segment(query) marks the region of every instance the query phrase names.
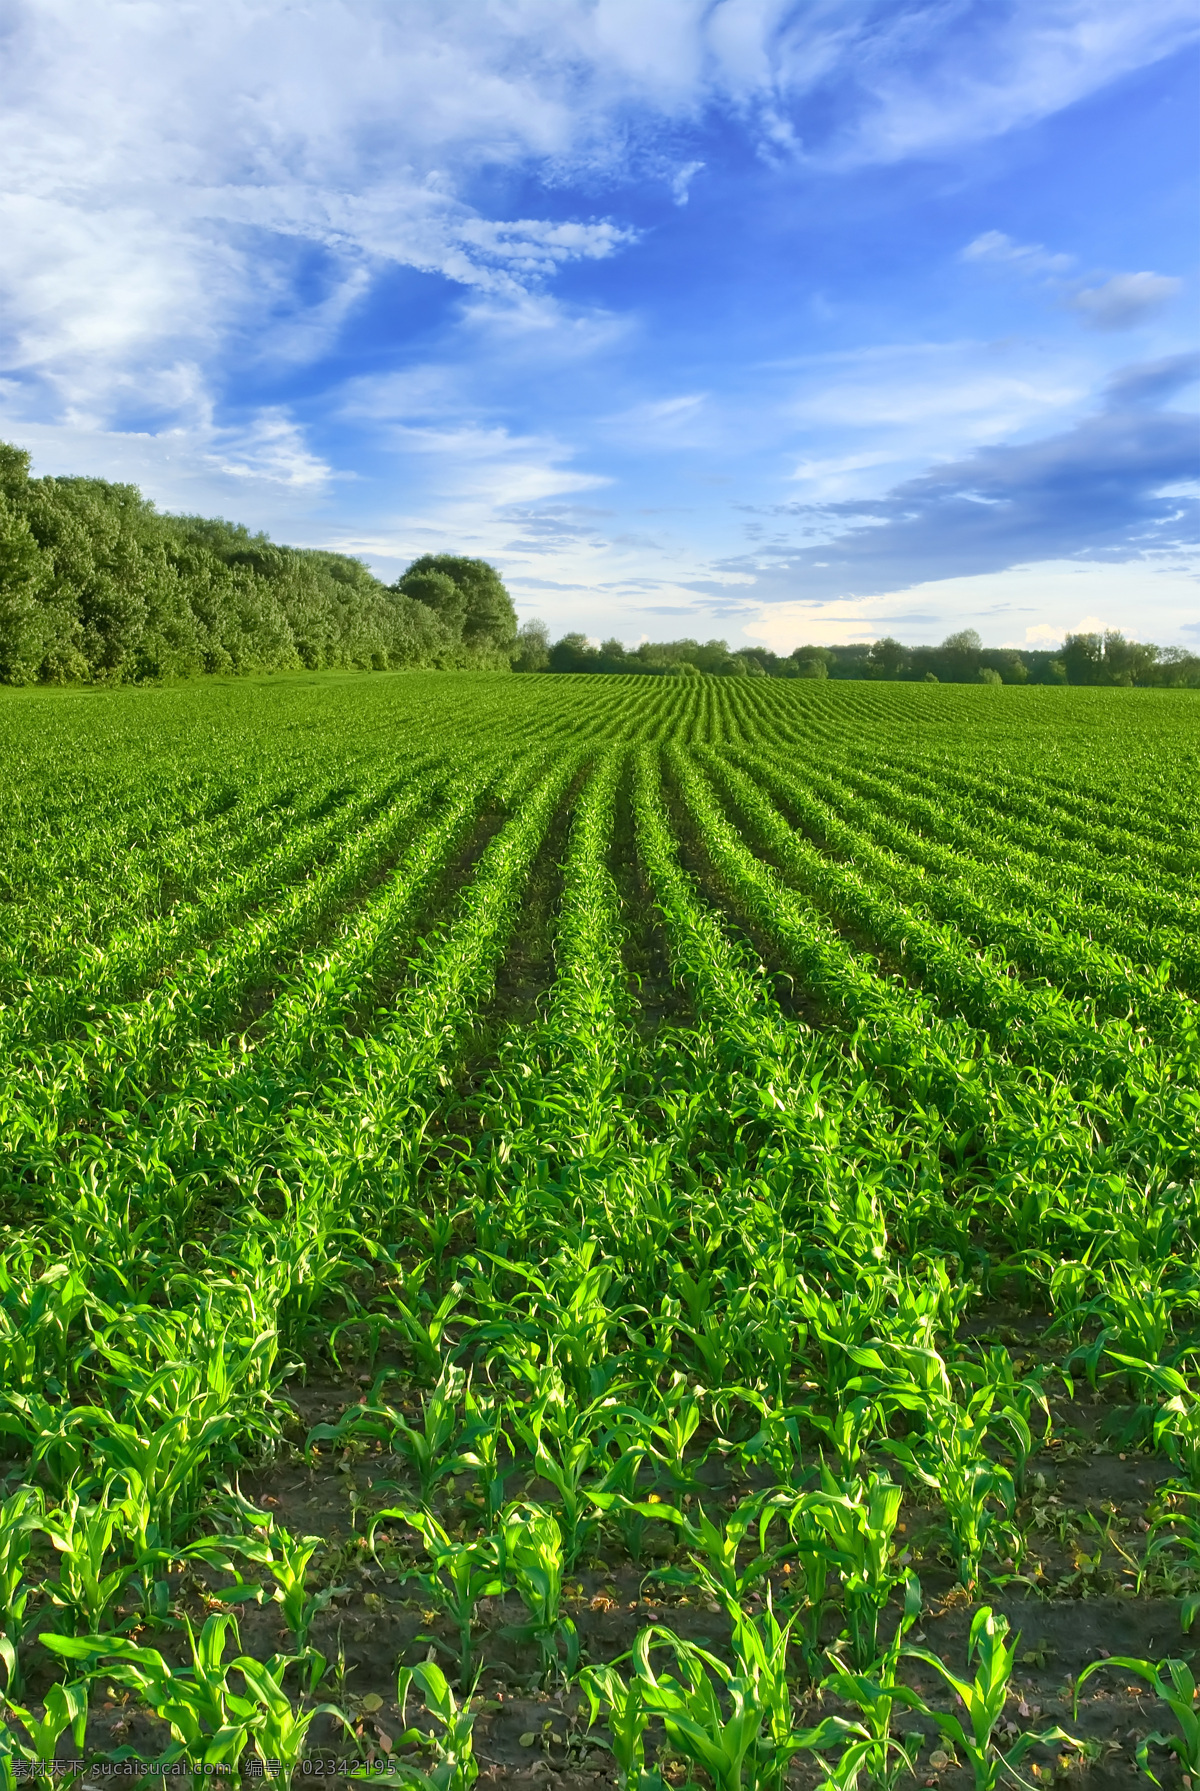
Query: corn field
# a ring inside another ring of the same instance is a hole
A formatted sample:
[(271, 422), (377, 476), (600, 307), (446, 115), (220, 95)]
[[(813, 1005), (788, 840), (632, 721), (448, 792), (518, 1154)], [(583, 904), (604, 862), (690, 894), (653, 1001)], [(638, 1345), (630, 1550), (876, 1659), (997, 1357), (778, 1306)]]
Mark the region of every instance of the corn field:
[(460, 1787), (483, 1781), (749, 1788), (1200, 1784), (1200, 1199), (1200, 711), (1193, 693), (740, 681), (407, 674), (10, 695), (0, 703), (0, 1471), (0, 1779), (65, 1790), (115, 1774)]

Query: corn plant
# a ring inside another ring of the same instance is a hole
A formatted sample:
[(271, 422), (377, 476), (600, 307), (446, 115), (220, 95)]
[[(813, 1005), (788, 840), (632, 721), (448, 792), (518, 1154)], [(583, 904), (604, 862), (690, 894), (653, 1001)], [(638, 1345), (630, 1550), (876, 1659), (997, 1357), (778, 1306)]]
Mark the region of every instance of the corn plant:
[[(74, 1785), (84, 1776), (81, 1772), (60, 1775), (54, 1768), (57, 1747), (64, 1734), (71, 1733), (77, 1759), (83, 1757), (88, 1709), (88, 1689), (85, 1681), (49, 1687), (41, 1718), (6, 1694), (0, 1700), (0, 1784), (4, 1791), (15, 1791), (17, 1780), (38, 1785), (39, 1791), (52, 1791), (53, 1786)], [(13, 1665), (11, 1651), (5, 1651), (6, 1665)], [(24, 1733), (24, 1741), (14, 1732), (13, 1723)]]
[[(747, 1596), (762, 1584), (781, 1558), (781, 1550), (768, 1550), (768, 1533), (775, 1518), (787, 1515), (789, 1502), (784, 1495), (756, 1496), (741, 1501), (722, 1528), (713, 1522), (700, 1504), (694, 1518), (674, 1506), (642, 1504), (637, 1508), (645, 1515), (671, 1524), (688, 1546), (690, 1567), (687, 1571), (672, 1567), (657, 1571), (654, 1577), (664, 1584), (697, 1584), (722, 1604), (733, 1621), (740, 1619)], [(756, 1529), (758, 1545), (746, 1563), (739, 1565), (739, 1555)]]
[(92, 1405), (72, 1411), (67, 1423), (77, 1434), (86, 1435), (91, 1456), (103, 1464), (106, 1477), (126, 1478), (146, 1506), (148, 1520), (165, 1547), (175, 1543), (194, 1518), (199, 1497), (201, 1479), (215, 1447), (233, 1434), (237, 1420), (232, 1412), (208, 1410), (208, 1396), (199, 1392), (186, 1400), (183, 1409), (155, 1424), (136, 1415), (127, 1423)]
[(23, 1485), (0, 1504), (0, 1608), (3, 1617), (0, 1635), (14, 1651), (14, 1665), (10, 1670), (10, 1682), (15, 1689), (20, 1689), (20, 1679), (16, 1664), (16, 1651), (24, 1637), (28, 1620), (26, 1614), (30, 1588), (24, 1581), (29, 1554), (44, 1510), (44, 1500), (40, 1489)]
[[(641, 1710), (662, 1722), (669, 1742), (679, 1753), (707, 1772), (718, 1791), (776, 1791), (784, 1784), (791, 1759), (801, 1750), (822, 1746), (840, 1732), (831, 1721), (807, 1731), (795, 1729), (785, 1680), (787, 1631), (776, 1626), (769, 1640), (758, 1630), (744, 1631), (735, 1646), (736, 1664), (731, 1668), (711, 1652), (685, 1641), (663, 1626), (649, 1626), (638, 1635), (632, 1655)], [(652, 1659), (656, 1649), (669, 1651), (677, 1670), (674, 1674), (659, 1670)], [(617, 1693), (618, 1719), (630, 1724), (628, 1694)], [(603, 1693), (604, 1687), (593, 1681), (594, 1689)]]
[[(198, 1634), (185, 1618), (191, 1665), (173, 1668), (158, 1651), (111, 1636), (69, 1637), (43, 1635), (39, 1639), (54, 1653), (102, 1668), (108, 1680), (129, 1686), (170, 1730), (174, 1740), (156, 1760), (160, 1769), (179, 1762), (195, 1775), (216, 1768), (236, 1771), (249, 1746), (287, 1783), (303, 1755), (308, 1729), (318, 1715), (328, 1714), (345, 1724), (347, 1719), (334, 1705), (323, 1704), (296, 1711), (282, 1685), (283, 1674), (292, 1657), (273, 1656), (265, 1664), (240, 1654), (227, 1663), (224, 1658), (229, 1632), (237, 1642), (237, 1626), (229, 1616), (212, 1615)], [(234, 1672), (242, 1679), (243, 1691), (235, 1691), (229, 1680)]]
[(455, 1469), (456, 1456), (452, 1445), (459, 1432), (458, 1408), (464, 1394), (466, 1379), (465, 1372), (449, 1362), (443, 1364), (437, 1383), (423, 1399), (420, 1427), (411, 1424), (402, 1411), (380, 1400), (352, 1407), (335, 1425), (321, 1424), (310, 1429), (306, 1449), (321, 1441), (340, 1443), (357, 1436), (384, 1439), (416, 1470), (422, 1503), (430, 1504), (437, 1482)]
[(876, 1659), (879, 1619), (893, 1591), (905, 1582), (906, 1574), (895, 1558), (894, 1538), (904, 1491), (886, 1477), (872, 1472), (867, 1481), (848, 1481), (840, 1485), (826, 1469), (821, 1490), (804, 1496), (796, 1511), (811, 1514), (812, 1523), (820, 1529), (817, 1547), (838, 1572), (852, 1658), (856, 1667), (864, 1671)]
[(1194, 1781), (1200, 1773), (1200, 1697), (1194, 1675), (1186, 1663), (1178, 1659), (1167, 1659), (1157, 1663), (1123, 1656), (1111, 1656), (1092, 1663), (1078, 1676), (1075, 1688), (1075, 1709), (1077, 1714), (1079, 1694), (1087, 1679), (1100, 1669), (1114, 1669), (1132, 1673), (1147, 1683), (1158, 1699), (1168, 1707), (1178, 1726), (1178, 1734), (1153, 1733), (1140, 1739), (1136, 1753), (1138, 1763), (1155, 1784), (1161, 1783), (1149, 1766), (1149, 1748), (1152, 1743), (1175, 1754), (1182, 1771)]
[(655, 1406), (648, 1412), (644, 1408), (622, 1407), (623, 1414), (640, 1433), (647, 1458), (660, 1464), (670, 1486), (679, 1491), (694, 1489), (696, 1482), (686, 1458), (686, 1453), (702, 1422), (703, 1410), (698, 1390), (677, 1370), (666, 1390), (655, 1389)]
[[(589, 1726), (594, 1725), (603, 1708), (606, 1715), (610, 1749), (617, 1769), (621, 1789), (643, 1787), (648, 1791), (650, 1778), (645, 1769), (645, 1732), (651, 1720), (651, 1712), (642, 1695), (642, 1681), (635, 1675), (626, 1682), (613, 1665), (585, 1667), (579, 1677), (579, 1686), (587, 1700), (589, 1709)], [(653, 1778), (661, 1785), (661, 1774)]]
[(468, 1384), (464, 1390), (465, 1427), (457, 1440), (453, 1466), (455, 1473), (464, 1468), (473, 1472), (483, 1506), (484, 1522), (489, 1529), (494, 1527), (504, 1503), (504, 1489), (515, 1465), (507, 1453), (512, 1448), (503, 1426), (504, 1406), (500, 1399), (479, 1394)]
[(579, 1665), (578, 1640), (573, 1622), (561, 1614), (564, 1562), (562, 1531), (552, 1514), (526, 1502), (506, 1508), (499, 1533), (499, 1573), (503, 1583), (514, 1586), (530, 1617), (517, 1633), (537, 1642), (544, 1679), (548, 1679), (561, 1667), (570, 1680)]
[(895, 1696), (933, 1722), (948, 1741), (962, 1753), (973, 1772), (975, 1791), (993, 1791), (1005, 1776), (1022, 1782), (1017, 1769), (1032, 1746), (1061, 1742), (1073, 1747), (1079, 1745), (1056, 1725), (1036, 1733), (1024, 1732), (1003, 1753), (992, 1737), (1003, 1713), (1016, 1654), (1017, 1638), (1008, 1644), (1008, 1619), (985, 1606), (977, 1611), (971, 1625), (967, 1653), (968, 1670), (975, 1661), (975, 1678), (968, 1680), (952, 1672), (935, 1654), (911, 1644), (904, 1644), (900, 1653), (932, 1668), (959, 1703), (965, 1718), (937, 1710), (910, 1688), (897, 1687)]
[(185, 1558), (201, 1559), (221, 1570), (234, 1572), (240, 1583), (228, 1597), (229, 1602), (260, 1601), (262, 1594), (259, 1585), (243, 1586), (233, 1562), (237, 1557), (267, 1571), (275, 1583), (270, 1599), (277, 1605), (301, 1655), (309, 1651), (309, 1637), (314, 1621), (347, 1587), (332, 1584), (314, 1592), (309, 1590), (309, 1565), (322, 1544), (316, 1536), (294, 1537), (267, 1513), (259, 1512), (244, 1501), (236, 1501), (235, 1509), (249, 1527), (241, 1534), (202, 1541), (183, 1551)]
[(186, 1623), (192, 1665), (173, 1669), (156, 1650), (110, 1636), (73, 1637), (42, 1635), (39, 1639), (52, 1653), (102, 1667), (111, 1681), (129, 1686), (170, 1729), (174, 1740), (158, 1761), (163, 1766), (179, 1761), (192, 1769), (207, 1766), (236, 1770), (260, 1720), (255, 1702), (234, 1692), (227, 1681), (231, 1663), (223, 1663), (227, 1632), (234, 1626), (229, 1616), (209, 1616), (199, 1634)]
[(430, 1570), (413, 1575), (425, 1595), (444, 1609), (458, 1631), (457, 1677), (461, 1688), (470, 1682), (474, 1660), (472, 1629), (480, 1599), (501, 1595), (505, 1588), (500, 1570), (501, 1546), (498, 1536), (485, 1534), (470, 1542), (453, 1540), (441, 1524), (428, 1512), (408, 1512), (401, 1509), (388, 1509), (378, 1514), (373, 1524), (370, 1539), (373, 1550), (376, 1527), (384, 1521), (399, 1518), (421, 1536), (430, 1562)]
[(855, 1773), (866, 1769), (872, 1784), (884, 1791), (891, 1791), (902, 1775), (913, 1773), (921, 1738), (919, 1734), (909, 1734), (903, 1741), (892, 1733), (893, 1714), (899, 1701), (897, 1670), (904, 1638), (921, 1613), (921, 1589), (916, 1577), (910, 1574), (905, 1590), (904, 1606), (890, 1644), (868, 1670), (862, 1672), (850, 1670), (833, 1649), (827, 1654), (834, 1671), (822, 1685), (860, 1713), (859, 1721), (846, 1729), (852, 1738), (845, 1751), (853, 1757)]
[(416, 1786), (421, 1791), (468, 1791), (480, 1774), (474, 1754), (474, 1720), (469, 1697), (459, 1704), (439, 1667), (431, 1661), (411, 1669), (401, 1668), (397, 1680), (397, 1698), (402, 1726), (407, 1722), (408, 1699), (414, 1682), (421, 1690), (427, 1715), (433, 1719), (434, 1729), (425, 1732), (414, 1726), (405, 1728), (399, 1738), (400, 1744), (421, 1746), (434, 1757), (428, 1771), (391, 1757), (385, 1770), (359, 1770), (352, 1775), (357, 1783), (395, 1783), (398, 1776), (401, 1783)]
[(1168, 1365), (1136, 1359), (1115, 1351), (1109, 1351), (1114, 1359), (1136, 1373), (1144, 1388), (1152, 1389), (1163, 1396), (1158, 1404), (1147, 1409), (1153, 1441), (1186, 1476), (1192, 1486), (1200, 1489), (1200, 1400), (1195, 1393), (1195, 1379)]
[(928, 1410), (925, 1439), (915, 1447), (895, 1439), (888, 1450), (910, 1466), (919, 1479), (939, 1493), (962, 1585), (972, 1587), (977, 1583), (985, 1553), (1003, 1551), (1016, 1557), (1021, 1550), (1020, 1535), (1010, 1520), (1015, 1507), (1016, 1492), (1012, 1474), (984, 1451), (988, 1432), (988, 1421), (948, 1400), (936, 1400)]
[(837, 1569), (835, 1549), (817, 1505), (800, 1498), (787, 1515), (794, 1551), (789, 1562), (792, 1596), (795, 1607), (793, 1631), (809, 1677), (815, 1681), (820, 1677), (823, 1663), (822, 1632), (826, 1618), (838, 1605), (835, 1588)]
[(76, 1631), (94, 1632), (107, 1627), (114, 1604), (141, 1564), (138, 1560), (119, 1560), (114, 1557), (113, 1539), (116, 1532), (119, 1544), (125, 1540), (125, 1513), (120, 1504), (111, 1504), (106, 1493), (99, 1501), (82, 1501), (77, 1493), (69, 1490), (62, 1503), (39, 1520), (38, 1528), (55, 1549), (58, 1560), (58, 1576), (45, 1582), (43, 1588), (53, 1607), (63, 1614), (63, 1620)]
[(252, 1731), (253, 1747), (267, 1774), (287, 1787), (305, 1756), (310, 1727), (319, 1717), (328, 1715), (345, 1726), (346, 1717), (339, 1707), (327, 1702), (296, 1707), (282, 1683), (289, 1658), (276, 1656), (264, 1662), (240, 1654), (230, 1665), (230, 1670), (238, 1672), (255, 1708), (255, 1718)]
[[(1150, 1522), (1147, 1542), (1138, 1576), (1138, 1591), (1151, 1572), (1167, 1581), (1164, 1589), (1180, 1592), (1180, 1628), (1186, 1635), (1200, 1613), (1200, 1591), (1194, 1584), (1200, 1577), (1200, 1515), (1194, 1515), (1186, 1509), (1174, 1509), (1170, 1505)], [(1172, 1504), (1185, 1500), (1194, 1503), (1200, 1513), (1200, 1493), (1183, 1487), (1171, 1488)], [(1178, 1551), (1190, 1566), (1176, 1563), (1173, 1551)]]
[(558, 1402), (548, 1410), (545, 1395), (525, 1410), (514, 1408), (509, 1425), (512, 1439), (524, 1443), (535, 1472), (552, 1486), (557, 1497), (557, 1520), (562, 1531), (565, 1568), (570, 1571), (590, 1548), (599, 1527), (599, 1509), (594, 1494), (608, 1492), (615, 1481), (627, 1477), (628, 1462), (614, 1464), (610, 1459), (611, 1427), (605, 1421), (612, 1402), (607, 1400), (574, 1414)]

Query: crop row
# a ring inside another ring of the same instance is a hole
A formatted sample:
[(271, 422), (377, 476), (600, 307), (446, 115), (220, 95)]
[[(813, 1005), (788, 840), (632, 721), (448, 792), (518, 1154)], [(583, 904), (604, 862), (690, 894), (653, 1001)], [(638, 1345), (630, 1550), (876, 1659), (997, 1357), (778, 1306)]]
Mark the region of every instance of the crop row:
[[(224, 697), (248, 769), (238, 772), (193, 692), (110, 709), (90, 777), (66, 776), (69, 709), (58, 710), (20, 794), (30, 845), (8, 890), (0, 1087), (0, 1425), (8, 1466), (0, 1517), (0, 1651), (9, 1676), (4, 1745), (49, 1786), (45, 1750), (116, 1751), (93, 1687), (117, 1684), (158, 1724), (157, 1764), (291, 1773), (312, 1749), (370, 1764), (372, 1728), (336, 1676), (331, 1609), (361, 1567), (383, 1616), (417, 1602), (434, 1631), (404, 1648), (398, 1702), (420, 1693), (427, 1715), (387, 1745), (445, 1787), (472, 1782), (478, 1672), (574, 1693), (632, 1787), (655, 1745), (721, 1786), (899, 1780), (948, 1747), (988, 1787), (1023, 1764), (1089, 1757), (1068, 1699), (1056, 1721), (1022, 1729), (1003, 1714), (1017, 1658), (1002, 1602), (1049, 1586), (1040, 1499), (1083, 1389), (1112, 1448), (1156, 1465), (1160, 1483), (1128, 1572), (1186, 1628), (1200, 1607), (1190, 1563), (1200, 1482), (1198, 1075), (1192, 847), (1170, 820), (1172, 789), (1185, 813), (1195, 746), (1181, 707), (1129, 705), (1127, 774), (1157, 763), (1155, 789), (1122, 808), (1122, 763), (1050, 725), (1081, 693), (759, 690), (752, 681), (412, 679), (290, 698), (285, 685)], [(621, 1571), (709, 1613), (713, 1637), (696, 1641), (685, 1619), (642, 1626), (620, 1660), (588, 1631), (575, 1587)], [(237, 1488), (283, 1486), (292, 1463), (347, 1481), (356, 1540), (348, 1555)], [(1186, 1665), (1142, 1662), (1181, 1764), (1195, 1771)], [(1055, 747), (1052, 774), (1019, 741), (998, 765), (992, 702), (1012, 695)], [(976, 1613), (969, 1634), (933, 1653), (918, 1639), (960, 1597)], [(236, 1610), (273, 1613), (287, 1650), (237, 1640)], [(541, 979), (536, 1000), (506, 1008), (508, 962)], [(160, 745), (137, 832), (138, 769), (148, 738)], [(999, 1303), (1045, 1343), (1023, 1347), (993, 1319)], [(313, 1404), (304, 1383), (350, 1387), (340, 1410)]]

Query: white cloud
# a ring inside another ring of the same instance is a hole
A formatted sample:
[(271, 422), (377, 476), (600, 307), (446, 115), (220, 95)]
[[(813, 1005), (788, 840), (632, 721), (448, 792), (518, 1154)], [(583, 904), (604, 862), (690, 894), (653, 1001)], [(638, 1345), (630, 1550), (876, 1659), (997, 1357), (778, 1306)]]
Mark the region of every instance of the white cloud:
[(1063, 631), (1051, 624), (1040, 623), (1025, 628), (1025, 644), (1040, 649), (1052, 649), (1062, 644)]
[(307, 491), (324, 488), (332, 476), (330, 465), (307, 449), (302, 431), (292, 418), (278, 408), (270, 408), (259, 413), (249, 427), (239, 432), (225, 432), (224, 440), (214, 446), (206, 457), (218, 471), (240, 480), (265, 481)]
[(1116, 275), (1098, 287), (1086, 288), (1075, 293), (1068, 302), (1093, 329), (1116, 330), (1137, 326), (1148, 318), (1181, 289), (1182, 282), (1177, 278), (1144, 271)]
[(992, 230), (979, 235), (961, 251), (961, 259), (1012, 267), (1028, 273), (1061, 273), (1069, 269), (1075, 259), (1072, 255), (1047, 251), (1042, 244), (1020, 244), (1001, 231)]
[(517, 303), (566, 262), (612, 255), (635, 241), (636, 232), (607, 218), (486, 217), (462, 195), (475, 168), (561, 155), (579, 136), (567, 72), (520, 57), (520, 32), (476, 8), (338, 0), (313, 9), (273, 0), (121, 4), (116, 0), (29, 0), (10, 9), (6, 33), (0, 137), (5, 193), (0, 212), (6, 247), (0, 283), (8, 366), (44, 389), (43, 405), (102, 424), (127, 410), (177, 412), (178, 368), (191, 369), (193, 392), (231, 352), (306, 359), (329, 343), (381, 264), (400, 262)]
[[(1077, 286), (1065, 296), (1064, 302), (1093, 329), (1109, 331), (1133, 327), (1147, 320), (1181, 289), (1182, 282), (1176, 277), (1146, 271), (1116, 274), (1094, 286)], [(1062, 278), (1075, 263), (1075, 256), (1049, 252), (1040, 244), (1020, 244), (1002, 232), (993, 229), (975, 238), (960, 253), (961, 259), (1007, 269), (1032, 276), (1051, 276), (1049, 283), (1062, 290)]]
[(697, 174), (702, 171), (705, 165), (702, 161), (689, 161), (676, 170), (671, 180), (671, 190), (676, 204), (682, 206), (688, 204), (690, 184)]
[(6, 393), (0, 395), (0, 439), (18, 440), (31, 451), (35, 472), (96, 477), (137, 484), (152, 494), (161, 508), (192, 513), (235, 515), (253, 513), (256, 526), (297, 544), (319, 545), (328, 524), (328, 502), (337, 482), (345, 479), (309, 448), (302, 427), (282, 409), (272, 407), (251, 414), (238, 423), (219, 428), (203, 416), (158, 432), (104, 429), (89, 418), (46, 423), (17, 410)]
[(708, 394), (701, 392), (645, 401), (602, 420), (600, 426), (605, 435), (636, 451), (655, 446), (676, 449), (696, 448), (712, 441), (715, 425), (706, 415)]
[[(735, 114), (767, 153), (847, 162), (932, 152), (1039, 117), (1177, 46), (1196, 30), (1187, 0), (1019, 0), (963, 31), (948, 29), (941, 9), (902, 8), (883, 16), (870, 0), (831, 0), (803, 9), (781, 0), (545, 0), (325, 0), (317, 7), (272, 0), (14, 0), (7, 11), (0, 128), (6, 255), (0, 281), (12, 366), (46, 383), (59, 404), (100, 416), (130, 403), (171, 406), (177, 367), (208, 368), (232, 349), (309, 354), (344, 320), (375, 264), (398, 261), (515, 301), (566, 261), (616, 254), (636, 237), (618, 218), (495, 218), (471, 204), (470, 183), (480, 169), (531, 168), (565, 179), (572, 169), (655, 169), (680, 201), (700, 163), (663, 150), (663, 128), (685, 130), (715, 106)], [(292, 264), (301, 244), (319, 245), (327, 265), (307, 272), (302, 294)], [(1115, 315), (1116, 293), (1091, 305), (1096, 320)], [(832, 136), (813, 135), (825, 115), (841, 121)]]
[[(893, 458), (884, 445), (892, 431), (913, 456), (954, 452), (954, 445), (987, 441), (1032, 426), (1078, 402), (1087, 394), (1087, 370), (1064, 357), (1049, 376), (1040, 356), (1023, 344), (1001, 347), (970, 341), (935, 343), (902, 343), (841, 354), (797, 368), (796, 391), (787, 408), (795, 423), (872, 431), (871, 457), (876, 464)], [(795, 476), (805, 477), (803, 461)]]

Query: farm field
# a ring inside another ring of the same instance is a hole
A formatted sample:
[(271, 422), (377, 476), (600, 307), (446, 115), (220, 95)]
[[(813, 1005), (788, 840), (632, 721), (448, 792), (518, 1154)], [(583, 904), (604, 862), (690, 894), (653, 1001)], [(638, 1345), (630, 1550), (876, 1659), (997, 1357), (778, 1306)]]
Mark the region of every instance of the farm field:
[(0, 694), (0, 1684), (0, 1774), (49, 1787), (122, 1770), (469, 1785), (473, 1781), (814, 1787), (1198, 1784), (1200, 1738), (1200, 701), (1189, 692), (659, 678), (395, 674)]

